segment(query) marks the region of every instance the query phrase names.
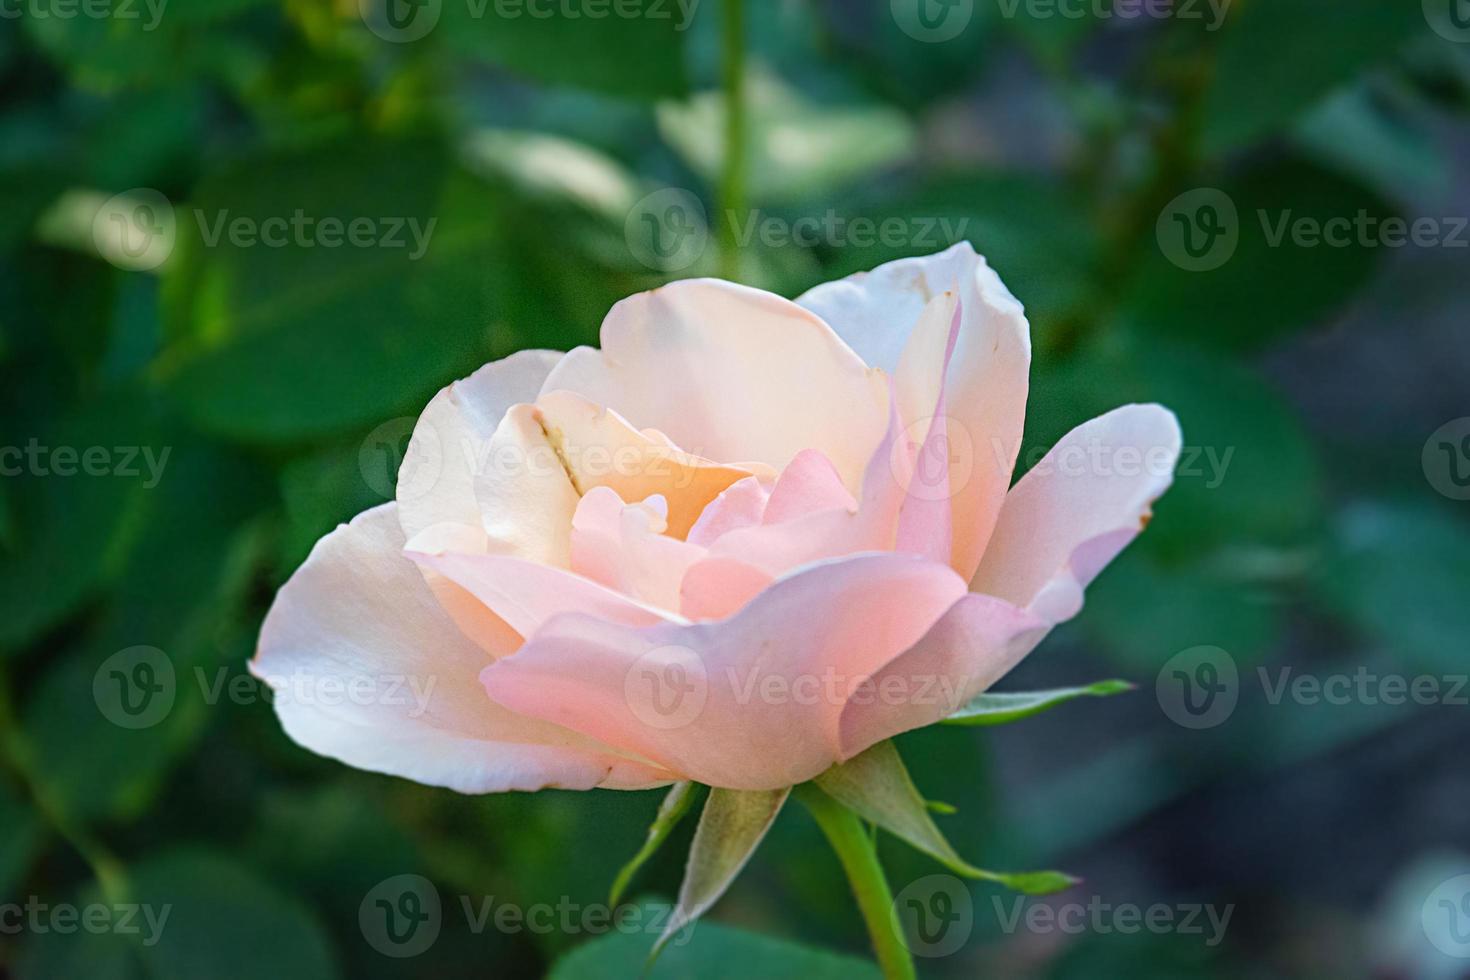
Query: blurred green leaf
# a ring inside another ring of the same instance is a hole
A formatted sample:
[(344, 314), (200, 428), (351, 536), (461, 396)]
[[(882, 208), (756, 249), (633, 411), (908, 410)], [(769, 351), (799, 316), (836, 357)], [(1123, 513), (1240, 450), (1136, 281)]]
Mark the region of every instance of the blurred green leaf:
[(157, 910), (170, 909), (157, 944), (140, 948), (151, 980), (191, 980), (218, 976), (279, 977), (285, 980), (328, 980), (339, 975), (329, 943), (309, 909), (229, 858), (203, 850), (181, 849), (143, 862), (131, 870), (132, 898)]
[(1355, 74), (1389, 59), (1412, 35), (1428, 33), (1419, 3), (1372, 0), (1268, 0), (1237, 5), (1223, 28), (1218, 62), (1205, 105), (1202, 138), (1206, 153), (1214, 154), (1242, 147), (1278, 129)]
[(1434, 509), (1396, 504), (1362, 504), (1349, 508), (1337, 521), (1337, 545), (1326, 563), (1318, 591), (1321, 598), (1332, 610), (1419, 669), (1464, 672), (1464, 639), (1470, 631), (1470, 531), (1464, 523)]
[(12, 485), (16, 545), (0, 564), (0, 649), (16, 649), (56, 623), (118, 572), (136, 540), (151, 472), (144, 449), (160, 457), (152, 420), (145, 404), (135, 395), (116, 395), (78, 407), (70, 416), (43, 430), (19, 430), (8, 424), (4, 444), (18, 452), (7, 457), (4, 464), (20, 473)]
[[(557, 962), (547, 980), (622, 980), (643, 975), (649, 980), (742, 980), (755, 976), (768, 980), (880, 980), (879, 969), (870, 962), (715, 924), (703, 922), (689, 933), (670, 942), (651, 969), (643, 972), (653, 937), (633, 931), (616, 932), (589, 942)], [(667, 916), (667, 908), (640, 906), (640, 921), (653, 921)]]
[(1441, 194), (1449, 185), (1449, 163), (1431, 128), (1427, 115), (1418, 109), (1407, 94), (1397, 90), (1382, 94), (1370, 86), (1362, 84), (1338, 92), (1301, 120), (1292, 133), (1294, 145), (1317, 160), (1355, 176), (1390, 199), (1402, 200), (1410, 195)]
[(1235, 578), (1202, 561), (1163, 565), (1146, 545), (1150, 539), (1145, 535), (1144, 540), (1109, 567), (1089, 589), (1082, 627), (1105, 646), (1118, 663), (1151, 675), (1172, 654), (1202, 644), (1221, 646), (1244, 663), (1258, 662), (1268, 651), (1280, 630), (1280, 614), (1270, 601), (1270, 590)]
[(527, 0), (477, 0), (473, 2), (443, 4), (443, 22), (439, 27), (457, 49), (520, 75), (547, 83), (587, 88), (623, 97), (646, 99), (682, 96), (689, 89), (684, 58), (684, 33), (701, 6), (697, 3), (649, 0), (631, 0), (638, 16), (628, 16), (623, 7), (603, 8), (605, 16), (592, 16), (589, 11), (537, 4)]
[(1008, 724), (1034, 716), (1066, 702), (1081, 697), (1101, 697), (1129, 692), (1136, 686), (1123, 680), (1106, 680), (1085, 686), (1030, 692), (987, 692), (980, 695), (944, 720), (946, 724), (973, 726), (988, 726)]
[(0, 825), (7, 829), (0, 837), (0, 895), (10, 895), (25, 873), (34, 858), (43, 839), (43, 829), (40, 821), (27, 802), (19, 797), (6, 783), (0, 783)]
[(1157, 402), (1175, 411), (1181, 423), (1184, 446), (1171, 489), (1154, 506), (1154, 518), (1142, 540), (1147, 548), (1173, 563), (1197, 557), (1223, 545), (1295, 547), (1312, 540), (1321, 530), (1323, 508), (1319, 466), (1310, 440), (1284, 398), (1253, 369), (1218, 353), (1119, 332), (1090, 344), (1066, 359), (1038, 362), (1029, 395), (1026, 440), (1018, 469), (1027, 469), (1068, 430), (1094, 416), (1129, 402)]
[[(171, 387), (192, 418), (210, 430), (240, 439), (287, 441), (319, 436), (421, 407), (435, 389), (483, 362), (502, 295), (511, 285), (498, 277), (503, 236), (500, 199), (489, 187), (457, 171), (444, 150), (432, 142), (393, 143), (367, 140), (252, 161), (209, 179), (179, 216), (177, 248), (166, 270), (164, 316), (173, 345), (165, 360)], [(356, 243), (342, 232), (357, 223)]]
[[(66, 932), (49, 929), (28, 934), (24, 945), (14, 962), (17, 980), (70, 980), (75, 977), (90, 980), (144, 980), (144, 973), (131, 938), (113, 931), (93, 932), (83, 929)], [(106, 903), (96, 885), (90, 885), (79, 893), (69, 897), (71, 901), (82, 907), (92, 903)], [(140, 913), (135, 922), (140, 931), (147, 929)]]
[[(1182, 217), (1200, 223), (1198, 207), (1224, 209), (1224, 200), (1216, 196), (1209, 202), (1176, 198), (1161, 216), (1156, 240), (1145, 251), (1139, 272), (1123, 293), (1123, 319), (1146, 330), (1230, 350), (1253, 350), (1294, 331), (1319, 323), (1367, 286), (1377, 265), (1393, 249), (1383, 243), (1380, 223), (1394, 212), (1380, 197), (1356, 181), (1298, 159), (1286, 158), (1258, 166), (1226, 181), (1220, 187), (1237, 215), (1221, 214), (1225, 234), (1238, 229), (1238, 243), (1230, 254), (1227, 238), (1216, 239), (1223, 264), (1197, 272), (1180, 266), (1178, 248), (1185, 247), (1170, 222)], [(1198, 246), (1195, 226), (1187, 226), (1184, 233)]]

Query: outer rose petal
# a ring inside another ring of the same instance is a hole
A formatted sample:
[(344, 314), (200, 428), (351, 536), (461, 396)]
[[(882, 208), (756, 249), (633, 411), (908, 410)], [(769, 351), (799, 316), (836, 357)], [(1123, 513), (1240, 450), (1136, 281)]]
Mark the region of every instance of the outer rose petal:
[(408, 539), (434, 525), (449, 523), (482, 530), (474, 489), (474, 476), (490, 439), (506, 412), (515, 404), (533, 401), (548, 373), (564, 355), (556, 351), (526, 350), (485, 365), (468, 377), (450, 384), (433, 397), (418, 419), (400, 468), (397, 497), (399, 517)]
[(1057, 623), (1074, 616), (1081, 609), (1083, 588), (1142, 530), (1150, 514), (1150, 505), (1170, 486), (1181, 445), (1181, 432), (1174, 414), (1157, 405), (1128, 405), (1087, 422), (1066, 435), (1008, 494), (993, 536), (971, 586), (973, 591), (999, 597)]
[(780, 296), (718, 280), (698, 279), (675, 282), (615, 304), (601, 327), (601, 351), (585, 347), (572, 350), (549, 375), (542, 392), (567, 389), (613, 409), (638, 426), (658, 428), (686, 451), (717, 460), (762, 462), (780, 470), (802, 449), (818, 447), (830, 457), (850, 491), (857, 494), (871, 448), (882, 438), (887, 420), (887, 392), (884, 385), (822, 320)]
[(964, 582), (946, 566), (904, 554), (865, 554), (812, 566), (773, 584), (732, 617), (718, 622), (633, 629), (578, 615), (557, 617), (530, 638), (520, 651), (487, 667), (481, 676), (491, 696), (511, 709), (564, 725), (658, 763), (684, 777), (725, 788), (755, 790), (783, 788), (813, 778), (840, 758), (838, 722), (849, 691), (912, 644), (964, 593)]
[(989, 595), (968, 594), (956, 602), (919, 642), (884, 666), (850, 698), (839, 723), (844, 760), (884, 739), (944, 719), (1006, 674), (1043, 639), (1052, 625), (1031, 612)]
[[(896, 373), (901, 361), (925, 360), (933, 364), (931, 371), (942, 372), (942, 345), (935, 344), (933, 334), (914, 330), (929, 303), (955, 288), (962, 311), (962, 323), (945, 383), (946, 434), (954, 452), (967, 462), (951, 471), (952, 565), (962, 576), (969, 577), (978, 565), (1009, 483), (1022, 436), (1030, 360), (1029, 328), (1021, 305), (968, 243), (962, 242), (936, 255), (896, 261), (807, 291), (796, 302), (823, 317), (868, 364)], [(920, 389), (906, 380), (902, 390), (915, 393)], [(910, 374), (918, 365), (904, 364), (904, 374)]]
[(470, 793), (546, 788), (643, 788), (669, 781), (671, 774), (554, 725), (515, 714), (484, 697), (475, 677), (489, 658), (457, 630), (435, 601), (417, 570), (400, 552), (404, 539), (395, 503), (368, 510), (319, 541), (306, 562), (280, 590), (264, 624), (251, 672), (275, 688), (275, 709), (287, 734), (304, 747), (354, 766)]
[[(438, 392), (420, 415), (407, 448), (397, 482), (398, 515), (406, 538), (431, 534), (440, 549), (482, 554), (489, 546), (474, 488), (476, 475), (485, 465), (490, 441), (505, 413), (515, 404), (532, 400), (552, 368), (564, 355), (556, 351), (525, 350), (489, 364)], [(491, 655), (502, 656), (518, 647), (522, 638), (481, 604), (454, 585), (425, 568), (424, 575), (436, 597), (468, 636), (474, 637)]]

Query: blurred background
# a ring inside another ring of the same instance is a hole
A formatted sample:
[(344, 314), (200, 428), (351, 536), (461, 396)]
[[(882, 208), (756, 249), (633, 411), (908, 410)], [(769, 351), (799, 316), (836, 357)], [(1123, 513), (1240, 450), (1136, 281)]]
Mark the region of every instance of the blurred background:
[[(0, 977), (53, 978), (637, 977), (651, 934), (587, 917), (641, 840), (661, 793), (464, 796), (348, 769), (292, 745), (244, 665), (273, 592), (335, 524), (389, 497), (414, 416), (439, 386), (515, 349), (589, 344), (614, 300), (673, 278), (720, 273), (791, 296), (823, 280), (970, 239), (1028, 308), (1036, 348), (1024, 466), (1074, 424), (1128, 400), (1161, 401), (1178, 411), (1189, 448), (1149, 531), (1094, 586), (1082, 617), (1059, 630), (1001, 687), (1019, 691), (1121, 677), (1139, 685), (1126, 696), (1081, 700), (1006, 728), (934, 728), (899, 740), (920, 788), (959, 811), (939, 820), (962, 854), (990, 868), (1065, 868), (1085, 883), (1043, 900), (940, 878), (941, 867), (889, 840), (882, 846), (895, 890), (959, 886), (962, 942), (919, 958), (921, 976), (963, 978), (1457, 978), (1470, 976), (1470, 503), (1470, 4), (1462, 0), (811, 0), (123, 0), (0, 0), (0, 951)], [(654, 977), (869, 977), (866, 937), (837, 865), (808, 815), (792, 806), (712, 917), (662, 960)], [(367, 914), (401, 875), (418, 875), (439, 900), (430, 939), (402, 946)], [(638, 879), (640, 896), (673, 895), (690, 821)], [(111, 690), (109, 665), (148, 663), (157, 697), (141, 709)], [(549, 925), (496, 926), (495, 908), (573, 910)]]

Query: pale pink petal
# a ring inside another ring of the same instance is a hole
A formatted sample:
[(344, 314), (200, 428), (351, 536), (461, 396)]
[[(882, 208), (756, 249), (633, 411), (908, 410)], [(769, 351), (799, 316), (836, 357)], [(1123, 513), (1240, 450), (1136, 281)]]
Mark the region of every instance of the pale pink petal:
[(777, 789), (810, 779), (835, 762), (840, 754), (838, 723), (849, 693), (863, 680), (917, 641), (964, 592), (964, 582), (949, 567), (906, 555), (877, 554), (818, 564), (775, 583), (729, 619), (707, 623), (630, 628), (585, 616), (563, 616), (550, 621), (513, 656), (497, 661), (481, 674), (489, 693), (507, 707), (570, 727), (703, 783), (734, 789)]
[(940, 561), (951, 562), (953, 549), (952, 464), (966, 461), (955, 460), (946, 410), (946, 378), (958, 337), (963, 313), (952, 290), (929, 302), (901, 359), (894, 387), (906, 433), (912, 441), (905, 496), (899, 515), (896, 548)]
[(853, 693), (842, 713), (840, 725), (843, 757), (848, 759), (879, 741), (938, 721), (950, 715), (1007, 673), (1041, 641), (1052, 624), (1031, 613), (989, 595), (968, 594), (957, 601), (920, 641), (880, 669)]
[(475, 678), (490, 658), (460, 633), (435, 602), (416, 567), (399, 552), (405, 541), (395, 503), (367, 511), (319, 541), (308, 559), (279, 592), (262, 628), (252, 673), (273, 688), (275, 709), (287, 734), (304, 747), (357, 767), (470, 793), (547, 788), (645, 788), (674, 778), (667, 771), (547, 722), (518, 715), (487, 698)]
[(857, 501), (843, 484), (840, 476), (831, 462), (819, 449), (808, 449), (798, 453), (777, 478), (761, 518), (763, 524), (779, 524), (817, 512), (838, 509), (853, 511), (857, 510)]
[(621, 301), (609, 313), (601, 329), (602, 349), (577, 348), (549, 375), (542, 392), (567, 389), (613, 409), (638, 426), (655, 426), (685, 450), (715, 460), (755, 460), (782, 470), (801, 449), (819, 448), (830, 457), (849, 489), (856, 493), (871, 449), (882, 437), (887, 419), (887, 388), (819, 318), (780, 296), (718, 280), (698, 279), (677, 282)]
[(973, 591), (1000, 597), (1017, 606), (1025, 606), (1051, 622), (1062, 622), (1081, 609), (1083, 588), (1146, 526), (1152, 503), (1170, 486), (1181, 445), (1180, 427), (1172, 413), (1157, 405), (1127, 405), (1080, 425), (1061, 440), (1007, 495), (996, 529), (971, 586)]
[(731, 485), (706, 507), (688, 534), (686, 541), (706, 548), (724, 534), (739, 527), (753, 526), (761, 522), (771, 489), (758, 478), (748, 477)]
[(882, 441), (872, 451), (862, 482), (861, 493), (856, 509), (840, 506), (786, 519), (783, 523), (732, 529), (710, 545), (711, 557), (733, 558), (776, 576), (811, 563), (867, 551), (891, 551), (895, 543), (898, 518), (907, 483), (908, 454), (899, 425), (896, 402), (890, 399), (890, 425)]
[(677, 612), (681, 606), (680, 587), (687, 568), (706, 554), (704, 549), (664, 534), (667, 527), (662, 497), (654, 496), (648, 502), (626, 503), (609, 487), (595, 487), (584, 496), (574, 519), (572, 546), (573, 571), (655, 607)]
[(687, 570), (680, 585), (680, 613), (691, 621), (722, 619), (735, 613), (768, 586), (776, 578), (773, 574), (734, 558), (714, 556), (695, 561)]
[(934, 362), (936, 346), (932, 337), (912, 337), (929, 303), (953, 289), (962, 309), (962, 325), (946, 377), (947, 437), (951, 460), (950, 479), (953, 537), (952, 566), (968, 578), (977, 566), (1007, 489), (1022, 436), (1030, 359), (1029, 329), (1022, 307), (970, 245), (963, 242), (932, 256), (901, 260), (812, 289), (796, 301), (825, 319), (868, 364), (893, 372), (898, 371), (911, 337), (925, 352), (920, 361)]
[(481, 466), (491, 438), (504, 415), (514, 404), (533, 401), (550, 370), (564, 355), (559, 352), (527, 349), (486, 365), (468, 377), (455, 382), (438, 392), (421, 413), (406, 450), (397, 485), (398, 512), (407, 538), (438, 524), (456, 524), (484, 534), (474, 489), (474, 473)]
[(523, 636), (529, 636), (551, 618), (565, 612), (579, 612), (627, 625), (648, 625), (677, 617), (574, 573), (514, 557), (498, 555), (469, 555), (450, 552), (435, 554), (417, 551), (418, 541), (410, 542), (407, 557), (462, 587)]

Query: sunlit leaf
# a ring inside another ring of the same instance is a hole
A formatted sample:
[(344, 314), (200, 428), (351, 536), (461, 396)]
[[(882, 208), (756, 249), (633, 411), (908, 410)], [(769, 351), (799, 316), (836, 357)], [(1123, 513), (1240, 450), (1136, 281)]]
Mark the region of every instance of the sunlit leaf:
[(893, 834), (919, 850), (935, 858), (955, 873), (974, 879), (992, 881), (1026, 893), (1042, 894), (1063, 890), (1078, 880), (1059, 872), (1000, 873), (977, 868), (962, 859), (934, 823), (926, 803), (914, 785), (893, 743), (885, 740), (844, 763), (829, 769), (814, 781), (821, 790), (864, 819)]
[(744, 791), (712, 788), (693, 839), (684, 878), (675, 909), (654, 948), (655, 954), (681, 931), (694, 922), (718, 900), (750, 858), (775, 819), (790, 792), (789, 788), (770, 791)]
[(986, 726), (1006, 724), (1028, 718), (1071, 700), (1082, 697), (1100, 697), (1123, 693), (1136, 689), (1134, 684), (1121, 680), (1105, 680), (1086, 686), (1031, 692), (987, 692), (981, 694), (944, 720), (947, 724), (974, 726)]
[(610, 890), (609, 905), (615, 908), (639, 869), (654, 855), (692, 806), (698, 794), (699, 785), (687, 780), (673, 785), (661, 804), (654, 821), (649, 828), (647, 838), (639, 850), (619, 871)]

